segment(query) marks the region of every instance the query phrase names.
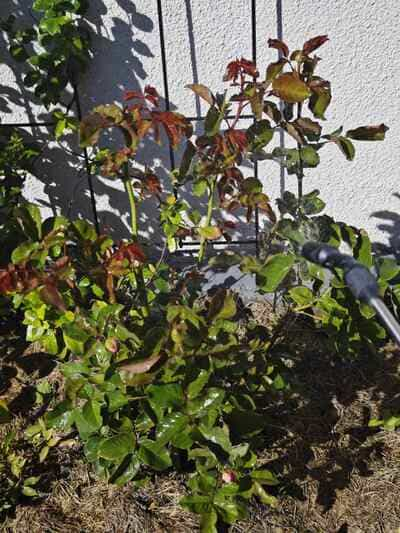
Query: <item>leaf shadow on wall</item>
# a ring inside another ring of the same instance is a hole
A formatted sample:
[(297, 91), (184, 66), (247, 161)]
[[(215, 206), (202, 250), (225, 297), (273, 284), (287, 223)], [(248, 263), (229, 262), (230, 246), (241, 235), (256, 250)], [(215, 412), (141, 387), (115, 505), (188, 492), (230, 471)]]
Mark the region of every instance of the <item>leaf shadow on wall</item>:
[[(155, 58), (157, 70), (161, 68), (160, 49), (151, 50), (145, 37), (153, 32), (158, 32), (158, 25), (146, 14), (139, 12), (135, 2), (128, 0), (115, 0), (116, 9), (109, 13), (105, 0), (92, 0), (86, 18), (92, 34), (93, 57), (87, 72), (81, 79), (78, 87), (83, 116), (97, 105), (121, 101), (124, 90), (140, 90), (146, 83), (153, 84), (146, 67), (150, 58)], [(66, 136), (61, 143), (54, 142), (54, 134), (50, 128), (32, 129), (32, 135), (45, 147), (37, 164), (34, 179), (28, 180), (26, 188), (30, 198), (55, 214), (60, 212), (74, 218), (93, 219), (84, 160), (75, 135)], [(97, 207), (100, 226), (119, 238), (128, 236), (128, 203), (120, 182), (94, 176), (93, 184), (97, 200)], [(31, 93), (24, 88), (22, 80), (23, 67), (13, 62), (8, 54), (7, 62), (13, 70), (19, 91), (10, 87), (4, 102), (0, 102), (6, 113), (11, 114), (12, 109), (7, 103), (8, 98), (15, 108), (23, 109), (28, 120), (49, 120), (49, 113)], [(171, 187), (168, 172), (170, 161), (167, 142), (164, 137), (161, 146), (149, 137), (140, 148), (136, 158), (138, 164), (153, 167), (168, 191)], [(156, 211), (155, 199), (144, 200), (140, 210), (139, 229), (145, 230), (152, 240), (161, 241)], [(187, 74), (187, 82), (198, 82), (196, 49), (190, 0), (185, 0), (188, 35), (192, 72)], [(32, 21), (25, 0), (4, 0), (7, 4), (5, 12), (18, 14), (18, 25), (31, 25)], [(238, 226), (237, 237), (254, 238), (254, 225), (243, 223)], [(194, 205), (189, 185), (181, 189), (180, 196), (203, 212), (203, 199)], [(116, 135), (104, 135), (102, 140), (114, 146), (121, 146), (122, 139)], [(195, 134), (202, 134), (203, 122), (195, 122)], [(196, 115), (200, 110), (198, 97), (195, 101)], [(179, 149), (175, 155), (178, 165), (181, 153)], [(65, 103), (71, 99), (71, 94), (65, 94)], [(6, 42), (2, 36), (5, 53)], [(171, 102), (170, 109), (177, 109)]]
[[(92, 0), (86, 18), (91, 31), (93, 56), (87, 72), (80, 81), (78, 88), (83, 116), (97, 105), (115, 101), (121, 102), (124, 90), (140, 90), (148, 76), (144, 64), (144, 60), (155, 56), (146, 43), (137, 36), (155, 31), (154, 24), (150, 17), (138, 11), (134, 2), (127, 0), (116, 0), (121, 10), (114, 16), (109, 15), (104, 0)], [(30, 198), (55, 213), (63, 213), (75, 218), (81, 217), (93, 220), (84, 161), (75, 135), (71, 135), (62, 139), (62, 143), (54, 142), (54, 134), (51, 128), (33, 128), (32, 135), (44, 148), (35, 168), (35, 179), (28, 180), (26, 187)], [(25, 89), (23, 83), (24, 66), (14, 62), (8, 54), (5, 36), (0, 33), (0, 46), (8, 67), (12, 69), (17, 87), (2, 87), (3, 96), (0, 100), (0, 111), (4, 122), (12, 122), (11, 113), (24, 111), (24, 120), (29, 122), (51, 120), (50, 114), (31, 92)], [(101, 228), (108, 227), (113, 235), (120, 237), (128, 236), (127, 226), (128, 201), (118, 182), (93, 176), (93, 182), (97, 199), (98, 212)], [(137, 160), (139, 164), (155, 167), (160, 178), (166, 182), (169, 157), (166, 142), (161, 146), (149, 138), (139, 149)], [(20, 28), (32, 25), (29, 8), (23, 0), (5, 0), (4, 12), (16, 14)], [(154, 200), (145, 200), (141, 210), (141, 225), (151, 234), (157, 230), (153, 214), (155, 205)], [(115, 144), (120, 144), (120, 139), (116, 136), (108, 140)], [(65, 95), (65, 103), (71, 99), (71, 92)], [(107, 27), (103, 22), (107, 16)], [(7, 114), (11, 118), (4, 119)]]
[[(374, 243), (374, 247), (378, 253), (393, 254), (398, 258), (400, 258), (400, 208), (398, 213), (387, 210), (374, 211), (371, 215), (371, 217), (382, 220), (382, 223), (377, 223), (377, 228), (387, 237), (388, 245), (383, 243)], [(400, 201), (400, 193), (394, 193), (393, 197)]]

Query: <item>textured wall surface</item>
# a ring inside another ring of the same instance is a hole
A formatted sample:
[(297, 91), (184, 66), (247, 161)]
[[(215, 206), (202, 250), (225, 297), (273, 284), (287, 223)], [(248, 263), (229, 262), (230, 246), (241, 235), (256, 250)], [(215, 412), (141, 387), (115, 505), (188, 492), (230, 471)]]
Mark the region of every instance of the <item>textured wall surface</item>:
[[(328, 33), (330, 41), (318, 52), (324, 58), (320, 65), (321, 74), (332, 81), (333, 101), (326, 114), (331, 131), (342, 125), (346, 128), (383, 122), (391, 128), (384, 143), (357, 143), (356, 161), (346, 162), (335, 146), (324, 147), (322, 163), (316, 170), (308, 170), (305, 181), (305, 190), (319, 188), (327, 203), (328, 212), (345, 221), (359, 225), (369, 230), (377, 241), (395, 243), (400, 232), (400, 33), (397, 28), (400, 17), (400, 2), (390, 0), (258, 0), (257, 5), (258, 62), (262, 72), (269, 61), (275, 58), (275, 52), (267, 49), (267, 39), (281, 33), (291, 48), (316, 35)], [(185, 113), (196, 116), (201, 110), (200, 104), (184, 86), (192, 82), (204, 82), (217, 91), (223, 89), (222, 76), (226, 62), (238, 56), (251, 57), (251, 0), (162, 0), (171, 103)], [(80, 87), (84, 112), (97, 104), (120, 100), (123, 90), (135, 89), (149, 83), (163, 90), (156, 0), (90, 0), (90, 20), (95, 33), (93, 62)], [(61, 155), (58, 146), (50, 143), (44, 152), (45, 158), (36, 177), (29, 179), (27, 193), (31, 199), (41, 203), (47, 211), (68, 210), (74, 216), (90, 216), (90, 208), (84, 175), (76, 175), (77, 159), (71, 155)], [(46, 109), (31, 104), (27, 95), (20, 88), (21, 73), (5, 54), (5, 36), (0, 36), (1, 58), (6, 62), (0, 65), (0, 115), (3, 123), (44, 118)], [(120, 232), (127, 219), (126, 201), (117, 183), (96, 178), (95, 185), (101, 221)], [(283, 184), (279, 166), (270, 162), (260, 165), (260, 174), (267, 193), (276, 199)], [(12, 11), (28, 19), (32, 0), (1, 0), (1, 17)], [(143, 157), (157, 167), (169, 166), (168, 154), (157, 146), (148, 144)], [(152, 232), (152, 205), (149, 201), (141, 223)], [(285, 187), (295, 190), (295, 178), (291, 176), (285, 178)]]

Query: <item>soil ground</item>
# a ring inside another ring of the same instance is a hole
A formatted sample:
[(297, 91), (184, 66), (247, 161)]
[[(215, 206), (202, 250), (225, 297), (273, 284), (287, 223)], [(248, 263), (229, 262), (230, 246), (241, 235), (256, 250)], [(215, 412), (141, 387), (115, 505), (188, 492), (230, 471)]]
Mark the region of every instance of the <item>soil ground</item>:
[[(375, 355), (365, 354), (353, 360), (344, 360), (329, 351), (325, 337), (303, 322), (296, 322), (285, 328), (274, 349), (282, 353), (292, 376), (291, 389), (285, 400), (271, 406), (264, 450), (259, 458), (264, 466), (274, 471), (282, 481), (276, 492), (280, 503), (275, 510), (262, 505), (252, 505), (248, 519), (233, 526), (230, 533), (377, 533), (400, 533), (400, 431), (387, 432), (368, 428), (369, 419), (387, 412), (400, 413), (400, 352), (390, 344)], [(139, 490), (129, 486), (118, 488), (96, 480), (89, 467), (82, 462), (79, 449), (70, 448), (57, 451), (54, 457), (54, 474), (48, 473), (49, 485), (47, 497), (35, 504), (18, 505), (16, 512), (0, 526), (1, 533), (186, 533), (198, 531), (197, 518), (179, 508), (179, 500), (184, 494), (183, 479), (175, 475), (161, 475)], [(16, 404), (26, 405), (29, 398), (29, 376), (36, 357), (40, 357), (43, 374), (51, 370), (51, 363), (39, 354), (19, 356), (17, 375), (9, 365), (9, 395), (14, 394)], [(257, 304), (252, 309), (261, 321), (265, 321), (266, 308)]]

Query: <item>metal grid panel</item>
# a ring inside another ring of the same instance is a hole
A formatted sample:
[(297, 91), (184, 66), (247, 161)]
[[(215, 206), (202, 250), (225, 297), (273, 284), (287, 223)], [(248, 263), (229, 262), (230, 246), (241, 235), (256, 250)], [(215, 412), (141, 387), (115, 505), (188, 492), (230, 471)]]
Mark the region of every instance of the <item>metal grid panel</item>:
[[(157, 0), (157, 7), (159, 28), (160, 44), (160, 48), (162, 64), (163, 80), (166, 110), (170, 111), (170, 101), (168, 79), (168, 73), (166, 51), (163, 19), (162, 0)], [(232, 240), (228, 243), (224, 241), (217, 241), (212, 243), (213, 246), (230, 245), (249, 245), (254, 244), (256, 249), (256, 255), (259, 256), (259, 211), (256, 207), (255, 214), (255, 221), (254, 225), (255, 235), (253, 239)], [(256, 25), (257, 19), (256, 0), (251, 0), (251, 39), (252, 59), (255, 64), (257, 61), (257, 40)], [(174, 153), (169, 143), (170, 165), (170, 169), (175, 170), (175, 162)], [(186, 117), (192, 122), (205, 121), (205, 116), (198, 116)], [(199, 244), (196, 240), (188, 242), (182, 241), (180, 244), (181, 247), (190, 246), (195, 246)], [(254, 163), (254, 176), (258, 179), (258, 164), (256, 160)], [(254, 114), (248, 114), (241, 117), (243, 119), (255, 119)]]
[[(157, 0), (157, 7), (161, 57), (162, 65), (163, 85), (166, 111), (170, 111), (170, 100), (166, 51), (162, 5), (162, 0)], [(94, 223), (98, 233), (99, 231), (99, 222), (92, 176), (87, 149), (83, 147), (82, 152), (84, 157)], [(214, 242), (212, 246), (231, 245), (255, 244), (257, 256), (259, 252), (259, 212), (257, 207), (255, 214), (255, 235), (254, 239), (236, 240), (232, 240), (229, 244), (224, 241)], [(257, 42), (256, 23), (257, 19), (256, 0), (251, 0), (251, 38), (252, 58), (253, 62), (257, 63)], [(50, 127), (56, 124), (51, 121), (44, 122), (0, 123), (0, 128), (13, 127), (22, 127), (34, 129), (38, 127)], [(73, 87), (74, 94), (72, 104), (75, 104), (76, 114), (79, 121), (82, 119), (82, 113), (78, 88), (75, 84)], [(175, 169), (175, 155), (171, 145), (169, 142), (169, 152), (170, 166), (171, 170)], [(200, 116), (188, 117), (191, 122), (205, 121), (205, 116)], [(187, 245), (194, 246), (200, 243), (194, 242), (181, 242), (182, 247)], [(258, 165), (256, 160), (254, 163), (254, 172), (256, 179), (258, 176)], [(243, 119), (255, 119), (253, 114), (242, 115)]]

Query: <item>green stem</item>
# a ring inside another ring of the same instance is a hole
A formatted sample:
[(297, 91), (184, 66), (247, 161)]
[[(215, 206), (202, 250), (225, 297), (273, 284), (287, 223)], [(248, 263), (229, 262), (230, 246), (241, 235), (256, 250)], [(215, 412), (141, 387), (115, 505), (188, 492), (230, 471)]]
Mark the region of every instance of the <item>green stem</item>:
[[(124, 167), (124, 176), (123, 181), (124, 185), (128, 198), (130, 207), (131, 225), (131, 236), (133, 241), (136, 242), (138, 239), (138, 234), (137, 215), (136, 202), (133, 189), (131, 180), (129, 178), (128, 163)], [(149, 311), (149, 307), (145, 283), (143, 274), (143, 270), (140, 266), (136, 274), (135, 273), (137, 287), (140, 297), (140, 299), (148, 317)]]
[[(210, 226), (211, 221), (212, 217), (213, 207), (214, 195), (216, 183), (216, 177), (211, 178), (211, 183), (209, 183), (209, 194), (207, 208), (207, 212), (206, 219), (204, 227)], [(200, 246), (198, 258), (198, 263), (201, 263), (203, 261), (206, 249), (207, 242), (207, 238), (202, 236), (200, 242)]]
[(136, 242), (138, 235), (137, 220), (136, 203), (134, 194), (132, 184), (128, 177), (125, 177), (123, 180), (124, 185), (128, 198), (130, 206), (131, 225), (131, 229), (132, 239)]

